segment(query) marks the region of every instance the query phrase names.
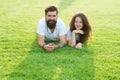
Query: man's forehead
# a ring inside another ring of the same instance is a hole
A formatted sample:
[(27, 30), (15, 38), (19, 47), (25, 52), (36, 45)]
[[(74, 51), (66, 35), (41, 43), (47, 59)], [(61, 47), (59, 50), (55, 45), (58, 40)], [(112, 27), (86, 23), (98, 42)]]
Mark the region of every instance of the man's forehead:
[(46, 14), (49, 15), (56, 15), (56, 11), (50, 11)]

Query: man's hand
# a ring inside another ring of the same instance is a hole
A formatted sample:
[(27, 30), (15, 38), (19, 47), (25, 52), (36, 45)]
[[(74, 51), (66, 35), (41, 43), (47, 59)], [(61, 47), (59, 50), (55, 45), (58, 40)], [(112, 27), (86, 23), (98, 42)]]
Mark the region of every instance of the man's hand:
[(50, 43), (46, 45), (45, 44), (43, 48), (47, 51), (50, 52), (54, 50), (55, 48), (54, 44), (55, 45), (54, 43)]

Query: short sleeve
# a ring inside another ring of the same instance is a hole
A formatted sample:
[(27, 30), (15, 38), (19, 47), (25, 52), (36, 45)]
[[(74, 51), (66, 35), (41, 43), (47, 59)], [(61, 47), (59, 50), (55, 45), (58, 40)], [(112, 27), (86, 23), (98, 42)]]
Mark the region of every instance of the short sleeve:
[(71, 38), (72, 36), (72, 31), (71, 33), (70, 29), (67, 29), (67, 38)]
[(59, 34), (60, 36), (66, 34), (67, 32), (67, 30), (64, 23), (60, 18), (58, 22), (60, 22), (58, 24)]
[(66, 34), (67, 32), (67, 30), (65, 26), (62, 26), (60, 30), (60, 35), (59, 33), (60, 36)]
[(38, 24), (38, 28), (37, 33), (41, 35), (45, 35), (45, 25), (42, 23), (44, 23), (41, 19)]

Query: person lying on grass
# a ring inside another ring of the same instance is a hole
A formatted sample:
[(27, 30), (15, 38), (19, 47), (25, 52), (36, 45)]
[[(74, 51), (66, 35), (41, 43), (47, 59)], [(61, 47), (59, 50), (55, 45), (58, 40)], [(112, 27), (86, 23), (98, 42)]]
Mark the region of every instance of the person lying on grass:
[[(66, 40), (66, 28), (63, 21), (59, 18), (58, 17), (58, 10), (56, 6), (50, 6), (46, 8), (45, 11), (45, 18), (40, 19), (39, 23), (38, 24), (38, 32), (37, 30), (38, 36), (38, 45), (44, 49), (49, 52), (55, 50), (53, 49), (59, 48), (65, 46), (67, 41)], [(57, 44), (53, 43), (55, 41), (61, 41)], [(51, 42), (47, 44), (46, 41), (52, 41), (52, 44)]]
[(86, 43), (88, 39), (92, 36), (92, 30), (88, 20), (86, 16), (84, 16), (86, 15), (82, 13), (78, 13), (76, 14), (72, 17), (72, 18), (70, 22), (69, 27), (67, 34), (68, 41), (68, 45), (76, 48), (81, 49), (84, 43), (85, 44)]

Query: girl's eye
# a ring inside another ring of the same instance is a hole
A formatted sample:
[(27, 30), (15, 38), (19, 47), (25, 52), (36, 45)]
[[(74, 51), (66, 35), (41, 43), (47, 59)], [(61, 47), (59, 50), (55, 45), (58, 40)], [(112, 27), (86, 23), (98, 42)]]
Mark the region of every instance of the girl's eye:
[(78, 23), (78, 21), (75, 21), (75, 23)]

